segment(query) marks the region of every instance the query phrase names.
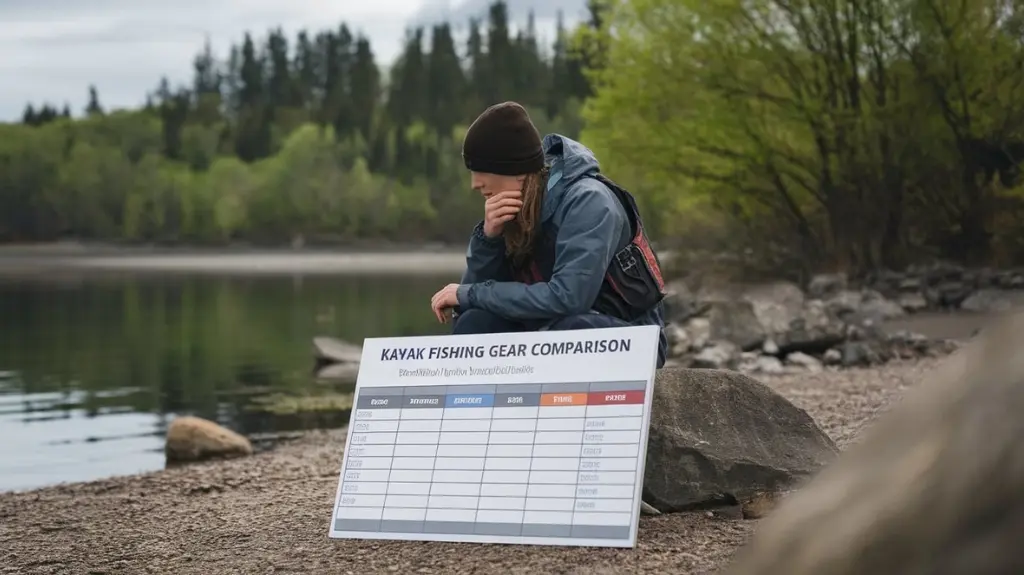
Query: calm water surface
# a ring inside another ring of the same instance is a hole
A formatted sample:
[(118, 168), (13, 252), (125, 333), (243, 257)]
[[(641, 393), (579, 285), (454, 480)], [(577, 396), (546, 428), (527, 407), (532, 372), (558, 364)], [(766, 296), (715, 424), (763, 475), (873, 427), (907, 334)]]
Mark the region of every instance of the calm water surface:
[(174, 415), (193, 414), (217, 421), (248, 435), (294, 430), (296, 422), (252, 412), (252, 400), (269, 393), (322, 394), (326, 384), (314, 382), (311, 338), (321, 334), (360, 343), (364, 337), (420, 335), (445, 332), (429, 311), (429, 296), (453, 278), (449, 276), (394, 276), (220, 277), (168, 274), (161, 276), (91, 274), (68, 279), (0, 279), (0, 491), (26, 489), (63, 482), (84, 481), (163, 468), (163, 432)]

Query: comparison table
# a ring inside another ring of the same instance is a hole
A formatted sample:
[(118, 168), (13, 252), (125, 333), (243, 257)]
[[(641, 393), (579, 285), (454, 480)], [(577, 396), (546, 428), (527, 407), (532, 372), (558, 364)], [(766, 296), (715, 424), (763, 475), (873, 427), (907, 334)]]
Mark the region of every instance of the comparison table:
[(639, 511), (649, 399), (648, 381), (619, 381), (615, 382), (384, 387), (358, 387), (333, 520), (334, 532), (392, 534), (397, 538), (424, 539), (446, 536), (486, 536), (496, 541), (532, 539), (632, 540)]

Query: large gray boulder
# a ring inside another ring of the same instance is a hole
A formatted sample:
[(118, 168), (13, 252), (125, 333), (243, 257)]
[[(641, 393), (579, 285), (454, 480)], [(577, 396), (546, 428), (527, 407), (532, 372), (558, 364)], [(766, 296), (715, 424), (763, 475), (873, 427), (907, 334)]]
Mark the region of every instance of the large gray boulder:
[(764, 384), (737, 372), (707, 369), (666, 368), (658, 371), (655, 387), (644, 482), (644, 500), (663, 513), (719, 505), (748, 505), (765, 497), (791, 489), (829, 463), (837, 453), (836, 446), (807, 413)]
[(869, 575), (881, 574), (930, 575), (1000, 575), (1024, 573), (1024, 552), (1019, 541), (1024, 530), (1024, 344), (1024, 314), (1016, 314), (986, 328), (978, 340), (945, 361), (867, 431), (861, 442), (848, 449), (838, 460), (777, 507), (758, 528), (756, 536), (726, 573), (730, 575)]

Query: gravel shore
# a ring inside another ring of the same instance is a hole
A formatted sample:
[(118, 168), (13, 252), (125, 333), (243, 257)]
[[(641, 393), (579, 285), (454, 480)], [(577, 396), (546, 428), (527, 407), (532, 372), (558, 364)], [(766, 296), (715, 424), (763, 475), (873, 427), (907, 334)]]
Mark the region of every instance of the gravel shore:
[[(640, 573), (710, 574), (722, 567), (751, 534), (757, 522), (691, 513), (641, 518), (638, 547), (632, 550), (329, 540), (326, 535), (337, 483), (344, 435), (343, 430), (312, 434), (290, 445), (243, 460), (205, 464), (128, 477), (0, 495), (0, 573), (165, 573), (186, 574), (271, 573), (364, 574), (377, 573), (426, 574), (485, 573), (520, 574), (563, 573), (567, 574)], [(841, 448), (849, 445), (872, 419), (937, 364), (937, 359), (866, 369), (760, 378), (811, 414)]]

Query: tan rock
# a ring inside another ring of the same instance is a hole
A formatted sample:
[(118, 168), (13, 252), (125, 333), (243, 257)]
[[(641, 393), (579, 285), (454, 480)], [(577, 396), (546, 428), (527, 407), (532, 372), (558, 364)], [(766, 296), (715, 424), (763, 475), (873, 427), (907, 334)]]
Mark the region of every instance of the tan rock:
[(945, 362), (875, 423), (861, 440), (807, 484), (786, 498), (763, 520), (748, 547), (739, 552), (736, 563), (722, 573), (729, 575), (960, 575), (999, 575), (1024, 573), (1024, 555), (1020, 544), (1024, 523), (1024, 337), (1024, 313), (988, 327), (981, 338)]
[(165, 447), (165, 456), (168, 465), (216, 459), (236, 458), (251, 455), (253, 451), (250, 441), (243, 436), (213, 422), (198, 417), (186, 416), (175, 419), (168, 428)]

